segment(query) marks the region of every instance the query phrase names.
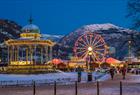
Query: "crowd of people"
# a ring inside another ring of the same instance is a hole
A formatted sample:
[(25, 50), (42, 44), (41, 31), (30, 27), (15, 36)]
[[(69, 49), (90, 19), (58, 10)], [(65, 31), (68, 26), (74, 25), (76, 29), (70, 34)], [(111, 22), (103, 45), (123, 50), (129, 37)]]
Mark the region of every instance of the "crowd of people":
[(126, 66), (122, 66), (124, 67), (120, 67), (114, 68), (116, 67), (110, 67), (109, 71), (112, 81), (114, 79), (114, 75), (117, 73), (121, 73), (122, 75), (122, 79), (125, 79), (126, 78), (126, 74), (127, 70)]
[[(110, 67), (109, 68), (107, 71), (110, 75), (112, 80), (114, 79), (115, 74), (121, 74), (122, 75), (122, 79), (125, 80), (126, 79), (127, 67), (126, 66), (120, 67), (112, 67), (114, 66)], [(80, 67), (78, 67), (77, 66), (76, 71), (78, 75), (78, 81), (81, 81), (81, 72), (84, 70)], [(98, 71), (98, 69), (96, 70), (94, 71)], [(101, 69), (99, 69), (99, 70), (100, 70)]]

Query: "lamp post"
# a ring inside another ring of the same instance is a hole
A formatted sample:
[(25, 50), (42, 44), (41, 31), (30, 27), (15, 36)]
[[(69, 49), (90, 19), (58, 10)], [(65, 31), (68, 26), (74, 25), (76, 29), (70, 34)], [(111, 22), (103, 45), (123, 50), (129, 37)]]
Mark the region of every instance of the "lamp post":
[(91, 66), (91, 57), (93, 48), (90, 46), (88, 48), (88, 53), (89, 59), (88, 68), (87, 79), (88, 77), (87, 81), (89, 82), (92, 81), (92, 77)]
[(130, 39), (128, 42), (128, 63), (132, 64), (130, 63), (132, 63), (131, 60), (131, 43), (132, 43)]

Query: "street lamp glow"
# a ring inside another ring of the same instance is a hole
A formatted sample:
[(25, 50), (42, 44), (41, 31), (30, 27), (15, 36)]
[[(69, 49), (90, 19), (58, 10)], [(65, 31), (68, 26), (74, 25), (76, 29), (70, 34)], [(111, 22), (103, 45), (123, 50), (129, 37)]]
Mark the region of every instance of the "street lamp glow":
[(93, 49), (90, 45), (88, 48), (88, 55), (92, 55), (92, 51)]
[(92, 55), (92, 52), (89, 52), (88, 55)]
[(92, 51), (93, 50), (92, 47), (88, 47), (88, 51)]
[(131, 41), (128, 41), (129, 44), (131, 44)]

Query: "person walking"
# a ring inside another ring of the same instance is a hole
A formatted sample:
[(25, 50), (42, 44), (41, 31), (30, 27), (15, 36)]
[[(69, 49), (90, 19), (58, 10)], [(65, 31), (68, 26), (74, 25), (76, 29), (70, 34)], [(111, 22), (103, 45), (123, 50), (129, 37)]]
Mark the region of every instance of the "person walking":
[(113, 81), (114, 78), (115, 70), (112, 66), (110, 69), (111, 80), (112, 79)]
[(82, 70), (80, 66), (79, 65), (77, 69), (78, 77), (78, 82), (81, 82), (81, 76)]
[(126, 67), (125, 66), (121, 68), (123, 69), (120, 71), (122, 71), (123, 81), (126, 77)]

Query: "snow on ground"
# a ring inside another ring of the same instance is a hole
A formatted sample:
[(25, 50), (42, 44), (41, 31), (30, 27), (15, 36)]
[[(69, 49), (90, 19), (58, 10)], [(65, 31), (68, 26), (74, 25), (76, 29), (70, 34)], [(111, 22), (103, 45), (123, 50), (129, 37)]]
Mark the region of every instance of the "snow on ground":
[(132, 83), (139, 83), (140, 81), (140, 75), (131, 75), (131, 79), (125, 80), (124, 81), (124, 82), (128, 82), (128, 81)]
[[(27, 85), (27, 80), (29, 84), (30, 82), (31, 84), (32, 80), (33, 80), (37, 82), (38, 83), (54, 83), (54, 81), (62, 83), (66, 83), (64, 84), (69, 83), (67, 84), (77, 81), (77, 72), (57, 72), (59, 73), (55, 73), (41, 74), (34, 74), (26, 75), (10, 74), (0, 74), (0, 81), (4, 81), (8, 84), (10, 85), (11, 84), (13, 85), (14, 84), (18, 81), (19, 83), (24, 81), (23, 85), (25, 82)], [(108, 74), (102, 73), (93, 72), (92, 74), (93, 78), (93, 81), (95, 81), (95, 79), (101, 81), (107, 80), (109, 78)], [(82, 82), (86, 82), (87, 80), (87, 72), (82, 72), (81, 79)]]
[[(99, 90), (100, 95), (119, 95), (120, 93), (120, 89), (119, 84), (121, 80), (122, 82), (123, 87), (122, 89), (123, 95), (139, 95), (140, 91), (140, 80), (140, 75), (136, 75), (128, 74), (127, 73), (126, 80), (122, 80), (122, 75), (120, 74), (116, 74), (114, 78), (114, 80), (109, 79), (109, 80), (103, 82), (99, 82), (99, 86), (100, 90)], [(9, 76), (9, 81), (11, 77), (11, 76), (15, 78), (15, 76), (22, 77), (23, 81), (24, 80), (31, 77), (32, 79), (34, 78), (38, 78), (33, 80), (36, 80), (42, 78), (42, 75), (44, 79), (48, 79), (47, 78), (50, 77), (49, 79), (53, 79), (56, 80), (56, 78), (62, 79), (62, 77), (65, 78), (69, 77), (70, 78), (77, 78), (77, 73), (75, 72), (70, 72), (66, 73), (62, 72), (60, 73), (51, 73), (47, 74), (31, 75), (4, 75), (0, 74), (0, 79), (1, 81), (1, 76), (5, 76)], [(14, 86), (10, 86), (8, 87), (1, 87), (0, 90), (0, 95), (32, 95), (33, 93), (33, 88), (31, 87), (25, 86), (27, 87)], [(88, 82), (86, 83), (78, 83), (78, 95), (97, 95), (97, 91), (96, 84), (95, 82)], [(57, 95), (74, 95), (75, 91), (75, 86), (73, 85), (58, 85), (57, 83), (57, 91), (56, 89)], [(53, 95), (54, 93), (53, 85), (45, 85), (47, 84), (43, 85), (36, 86), (36, 95)], [(93, 71), (93, 75), (94, 79), (96, 76), (98, 80), (101, 81), (105, 80), (111, 77), (107, 74), (100, 73), (94, 72)], [(87, 73), (83, 72), (82, 73), (82, 81), (86, 80), (87, 78)], [(135, 80), (139, 81), (139, 82), (135, 83), (132, 82), (132, 83), (129, 81), (135, 81)], [(8, 79), (6, 77), (4, 78)], [(24, 78), (26, 79), (23, 79)]]

